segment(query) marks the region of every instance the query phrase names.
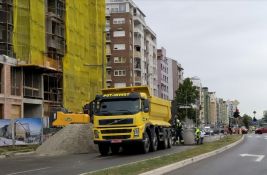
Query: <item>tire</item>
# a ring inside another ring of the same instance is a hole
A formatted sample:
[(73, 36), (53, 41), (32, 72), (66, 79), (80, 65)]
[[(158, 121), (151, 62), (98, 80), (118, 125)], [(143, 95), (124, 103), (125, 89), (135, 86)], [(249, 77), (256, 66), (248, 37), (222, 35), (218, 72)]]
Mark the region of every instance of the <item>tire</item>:
[(168, 134), (166, 130), (164, 132), (163, 138), (164, 137), (162, 142), (161, 143), (161, 148), (164, 149), (168, 148)]
[(148, 153), (150, 148), (150, 141), (149, 136), (147, 132), (145, 132), (144, 135), (143, 141), (141, 147), (141, 152), (144, 154)]
[(120, 149), (120, 146), (118, 145), (111, 145), (111, 150), (112, 154), (118, 154)]
[(110, 149), (109, 145), (105, 144), (98, 144), (99, 151), (102, 156), (107, 156), (109, 152), (109, 147)]
[(155, 131), (153, 131), (155, 132), (151, 134), (151, 139), (150, 143), (151, 141), (150, 147), (150, 151), (153, 152), (157, 151), (158, 147), (158, 142), (159, 144), (158, 139), (158, 138)]
[(171, 148), (173, 144), (173, 138), (171, 133), (169, 133), (168, 136), (168, 148)]

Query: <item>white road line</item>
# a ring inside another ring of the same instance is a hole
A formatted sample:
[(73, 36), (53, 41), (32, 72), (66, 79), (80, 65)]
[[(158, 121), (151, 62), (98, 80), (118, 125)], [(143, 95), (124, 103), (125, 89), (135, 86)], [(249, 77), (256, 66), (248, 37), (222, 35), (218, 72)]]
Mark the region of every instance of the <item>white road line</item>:
[(251, 157), (255, 157), (258, 158), (254, 161), (258, 162), (262, 162), (261, 161), (265, 156), (266, 155), (262, 155), (248, 154), (240, 154), (241, 157), (246, 157), (247, 156)]
[(7, 175), (12, 175), (21, 174), (25, 173), (38, 171), (48, 169), (52, 167), (45, 167), (43, 168), (35, 169), (23, 171), (17, 172), (6, 174)]
[(261, 160), (266, 156), (263, 155), (261, 155), (258, 157), (259, 158), (254, 161), (261, 162)]

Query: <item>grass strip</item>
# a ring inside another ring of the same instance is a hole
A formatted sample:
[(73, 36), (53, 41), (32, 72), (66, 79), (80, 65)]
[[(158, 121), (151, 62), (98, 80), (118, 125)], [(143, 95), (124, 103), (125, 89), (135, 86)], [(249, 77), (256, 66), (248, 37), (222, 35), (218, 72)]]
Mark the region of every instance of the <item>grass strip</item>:
[(241, 139), (242, 135), (229, 135), (219, 140), (212, 142), (203, 144), (189, 150), (160, 157), (161, 158), (156, 158), (148, 160), (141, 161), (134, 163), (117, 167), (113, 167), (95, 172), (90, 173), (89, 171), (88, 175), (117, 175), (121, 174), (126, 175), (134, 175), (149, 171), (157, 168), (177, 162), (190, 158), (218, 149), (235, 142), (240, 139)]
[(35, 151), (39, 145), (17, 145), (13, 146), (8, 146), (0, 147), (0, 155), (2, 155), (10, 153), (26, 152), (28, 152)]

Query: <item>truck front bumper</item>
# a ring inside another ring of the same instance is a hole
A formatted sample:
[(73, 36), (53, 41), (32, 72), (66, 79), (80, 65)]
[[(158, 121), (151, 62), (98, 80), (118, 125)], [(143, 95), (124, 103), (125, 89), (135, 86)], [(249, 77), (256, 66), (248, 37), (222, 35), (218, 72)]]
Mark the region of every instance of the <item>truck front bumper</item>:
[(94, 143), (97, 144), (128, 144), (137, 143), (141, 143), (144, 141), (141, 139), (133, 139), (125, 140), (115, 139), (113, 140), (94, 140)]

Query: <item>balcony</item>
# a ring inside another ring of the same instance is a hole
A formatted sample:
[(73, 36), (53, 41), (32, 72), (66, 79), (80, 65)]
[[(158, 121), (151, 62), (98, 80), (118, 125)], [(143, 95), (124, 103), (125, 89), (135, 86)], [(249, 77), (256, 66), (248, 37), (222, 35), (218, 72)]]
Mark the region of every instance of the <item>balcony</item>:
[(134, 51), (134, 57), (137, 58), (141, 58), (141, 52), (139, 51)]
[(143, 16), (139, 14), (134, 14), (133, 19), (136, 25), (137, 24), (141, 24), (145, 25), (145, 21)]
[(139, 27), (135, 27), (134, 29), (134, 33), (143, 35), (144, 33), (144, 31)]
[(141, 39), (134, 39), (134, 45), (142, 47), (141, 46)]
[(47, 46), (51, 48), (56, 49), (58, 53), (61, 53), (59, 54), (64, 55), (65, 51), (65, 42), (64, 38), (54, 34), (48, 34), (47, 37)]
[(135, 60), (134, 66), (134, 70), (139, 71), (141, 71), (141, 64), (140, 59), (136, 59), (138, 60)]
[(110, 47), (106, 46), (106, 54), (107, 56), (111, 56), (111, 51)]
[(110, 17), (111, 13), (110, 10), (106, 10), (105, 12), (105, 16), (108, 17)]
[(141, 82), (141, 76), (135, 76), (135, 82)]
[(58, 60), (47, 57), (45, 57), (44, 60), (44, 67), (52, 69), (59, 71), (62, 71), (62, 61), (63, 60), (59, 59)]
[(112, 80), (111, 75), (109, 73), (106, 77), (106, 82), (111, 82)]
[(111, 43), (111, 39), (110, 35), (106, 35), (106, 43)]
[(107, 64), (106, 69), (111, 69), (112, 67), (112, 62), (111, 61), (107, 61)]

